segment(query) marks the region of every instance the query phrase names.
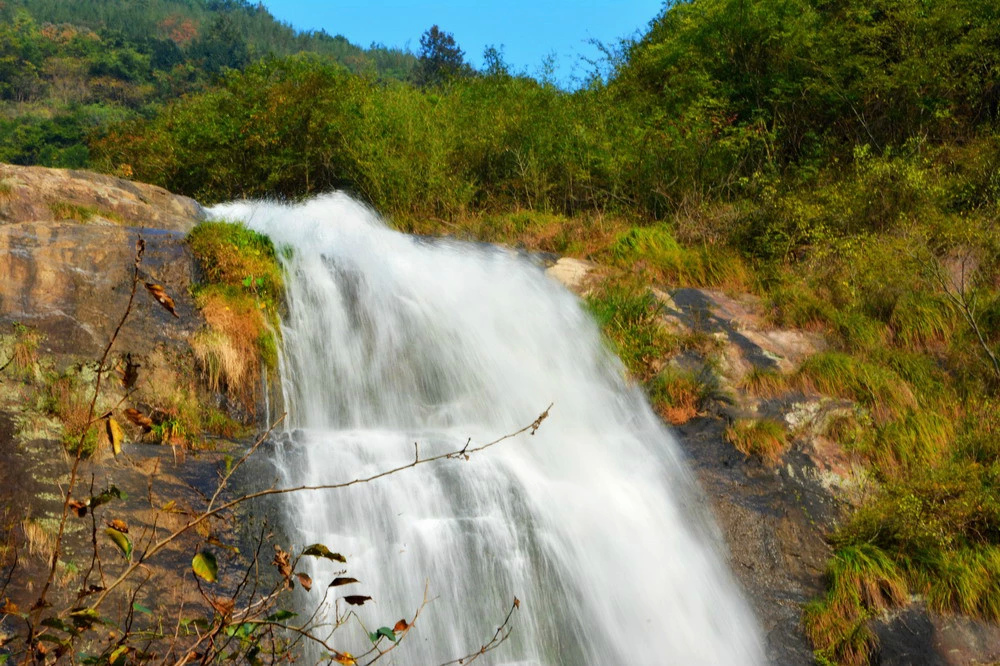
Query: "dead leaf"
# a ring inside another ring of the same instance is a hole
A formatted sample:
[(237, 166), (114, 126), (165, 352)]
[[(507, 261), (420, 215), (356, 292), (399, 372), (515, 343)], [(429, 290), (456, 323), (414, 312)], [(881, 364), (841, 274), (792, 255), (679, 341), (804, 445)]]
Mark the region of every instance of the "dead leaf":
[(360, 606), (364, 604), (367, 601), (371, 600), (371, 596), (353, 595), (349, 595), (342, 598), (349, 604)]
[(295, 575), (301, 585), (307, 592), (311, 590), (312, 582), (311, 577), (304, 573), (298, 572)]
[(124, 411), (125, 416), (134, 424), (142, 427), (144, 433), (151, 431), (153, 424), (153, 420), (138, 410), (131, 408), (126, 408)]
[(167, 310), (175, 317), (179, 318), (179, 316), (175, 310), (175, 304), (173, 300), (166, 292), (162, 285), (146, 282), (148, 283), (144, 283), (146, 288), (156, 301)]
[(515, 596), (513, 603), (514, 607), (518, 609), (519, 609), (520, 605), (520, 600), (516, 597)]
[(138, 378), (138, 370), (141, 366), (133, 361), (132, 358), (131, 353), (127, 353), (125, 357), (125, 366), (123, 372), (122, 383), (126, 389), (131, 389), (135, 384)]
[(334, 651), (333, 655), (333, 660), (337, 663), (342, 664), (348, 666), (354, 666), (356, 663), (356, 661), (352, 654), (346, 652), (342, 653)]
[(120, 455), (125, 434), (121, 426), (113, 417), (109, 416), (105, 421), (106, 433), (109, 440), (112, 446), (112, 450), (115, 456)]
[(5, 598), (4, 602), (2, 606), (0, 606), (0, 614), (17, 614), (19, 610), (16, 604)]
[(271, 563), (276, 566), (281, 576), (285, 579), (287, 588), (291, 589), (292, 585), (291, 578), (292, 573), (289, 554), (281, 549), (281, 547), (274, 544), (275, 555)]
[(129, 531), (128, 525), (123, 521), (119, 519), (115, 519), (110, 521), (106, 521), (106, 525), (111, 528), (123, 533), (127, 534)]
[(330, 584), (328, 587), (332, 587), (355, 583), (360, 582), (356, 579), (351, 577), (336, 577)]
[(230, 598), (225, 598), (221, 599), (213, 599), (211, 603), (213, 607), (218, 613), (224, 617), (226, 617), (230, 615), (234, 609), (235, 605), (235, 600)]
[(78, 517), (82, 518), (86, 516), (88, 511), (88, 505), (84, 502), (77, 500), (71, 500), (68, 505), (70, 509), (74, 511)]
[(398, 633), (402, 633), (408, 630), (410, 626), (405, 619), (401, 619), (395, 623), (394, 628), (393, 626), (393, 631)]

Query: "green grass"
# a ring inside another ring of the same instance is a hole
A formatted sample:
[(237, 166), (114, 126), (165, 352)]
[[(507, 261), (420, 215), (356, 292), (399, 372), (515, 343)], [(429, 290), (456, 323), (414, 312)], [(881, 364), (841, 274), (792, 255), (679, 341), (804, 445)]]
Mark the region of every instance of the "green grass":
[(276, 312), (283, 290), (283, 277), (273, 244), (268, 237), (249, 229), (241, 223), (215, 221), (198, 223), (189, 234), (188, 242), (204, 274), (206, 284), (228, 286), (253, 296), (261, 301), (269, 312)]
[(790, 388), (790, 383), (787, 377), (776, 369), (753, 366), (741, 381), (740, 388), (752, 395), (762, 398), (775, 398), (788, 392)]
[(943, 295), (928, 293), (924, 291), (907, 291), (897, 301), (888, 322), (894, 338), (900, 346), (912, 349), (923, 349), (938, 346), (946, 346), (959, 325), (959, 316), (952, 305)]
[(663, 327), (658, 320), (662, 306), (648, 288), (626, 280), (606, 282), (587, 298), (587, 304), (618, 356), (632, 376), (643, 383), (655, 375), (655, 363), (672, 353), (676, 348), (676, 341)]
[(905, 603), (908, 599), (906, 582), (903, 572), (886, 552), (871, 543), (839, 547), (828, 564), (826, 573), (827, 591), (823, 598), (808, 603), (803, 612), (803, 628), (814, 645), (816, 659), (819, 664), (841, 664), (851, 666), (861, 666), (868, 663), (877, 650), (877, 640), (867, 621), (885, 610)]
[(49, 208), (54, 217), (58, 220), (69, 219), (84, 223), (90, 222), (97, 217), (101, 217), (119, 223), (123, 222), (121, 216), (111, 211), (102, 210), (92, 206), (79, 205), (66, 202), (55, 202), (49, 204)]
[(751, 282), (749, 269), (739, 255), (724, 246), (707, 246), (681, 247), (667, 227), (662, 224), (648, 227), (633, 227), (620, 234), (607, 249), (598, 254), (598, 259), (604, 259), (616, 266), (630, 270), (646, 270), (657, 279), (671, 286), (716, 287), (730, 289), (746, 289)]

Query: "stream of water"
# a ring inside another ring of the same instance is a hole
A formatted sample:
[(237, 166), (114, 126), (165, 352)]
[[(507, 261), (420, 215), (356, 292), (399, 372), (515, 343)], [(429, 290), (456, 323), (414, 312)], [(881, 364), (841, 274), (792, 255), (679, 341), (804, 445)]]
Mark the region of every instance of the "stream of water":
[[(414, 460), (416, 442), (421, 457), (489, 442), (528, 425), (552, 402), (551, 412), (536, 433), (506, 440), (465, 460), (444, 460), (344, 490), (285, 495), (283, 514), (298, 549), (318, 541), (347, 557), (346, 572), (362, 582), (335, 591), (372, 596), (373, 600), (356, 610), (370, 631), (412, 615), (427, 594), (433, 599), (387, 663), (435, 664), (466, 655), (491, 638), (517, 596), (511, 637), (482, 660), (490, 664), (708, 664), (729, 666), (764, 663), (759, 630), (715, 546), (714, 529), (677, 446), (637, 388), (623, 382), (620, 362), (604, 348), (598, 329), (579, 300), (524, 257), (490, 246), (408, 236), (388, 229), (375, 213), (343, 194), (331, 194), (296, 205), (238, 202), (212, 208), (214, 218), (241, 220), (292, 251), (283, 253), (288, 311), (282, 324), (281, 375), (289, 428), (275, 454), (285, 484), (330, 484), (376, 473)], [(316, 587), (300, 601), (317, 603), (336, 571), (331, 562), (306, 558)], [(333, 644), (357, 654), (366, 640), (353, 622), (334, 635)]]

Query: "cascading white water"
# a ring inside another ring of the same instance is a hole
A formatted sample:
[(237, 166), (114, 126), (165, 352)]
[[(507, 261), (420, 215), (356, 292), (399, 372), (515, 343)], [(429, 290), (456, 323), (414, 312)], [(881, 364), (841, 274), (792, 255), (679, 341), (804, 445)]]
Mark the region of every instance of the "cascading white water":
[[(375, 601), (357, 610), (370, 630), (413, 615), (428, 588), (432, 600), (389, 662), (431, 665), (468, 654), (491, 638), (516, 596), (521, 600), (510, 639), (490, 654), (487, 664), (763, 664), (757, 627), (713, 544), (700, 500), (674, 442), (637, 389), (623, 382), (621, 365), (602, 345), (599, 332), (579, 301), (530, 262), (506, 250), (462, 242), (414, 238), (388, 229), (371, 210), (340, 193), (293, 205), (238, 202), (212, 208), (215, 218), (241, 220), (292, 250), (284, 254), (288, 315), (282, 326), (281, 372), (290, 433), (277, 455), (286, 484), (328, 484), (368, 475), (412, 461), (417, 441), (421, 457), (490, 441), (531, 423), (551, 402), (555, 405), (537, 433), (505, 441), (464, 461), (448, 459), (345, 490), (286, 495), (287, 529), (301, 547), (318, 541), (346, 555), (348, 574), (362, 581), (338, 592), (371, 595)], [(313, 564), (313, 603), (321, 597), (334, 568), (325, 559)], [(337, 648), (358, 653), (364, 634), (345, 627), (332, 638)]]

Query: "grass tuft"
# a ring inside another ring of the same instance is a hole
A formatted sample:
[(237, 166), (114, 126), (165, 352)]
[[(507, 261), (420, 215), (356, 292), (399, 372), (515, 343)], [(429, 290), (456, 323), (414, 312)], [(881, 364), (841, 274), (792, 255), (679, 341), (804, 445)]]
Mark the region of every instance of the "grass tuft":
[(746, 289), (751, 280), (749, 271), (743, 260), (733, 251), (721, 246), (681, 247), (665, 224), (647, 227), (634, 227), (620, 234), (612, 244), (602, 253), (612, 264), (625, 269), (645, 269), (660, 280), (673, 285), (735, 289)]
[(66, 202), (54, 202), (49, 204), (50, 211), (57, 220), (73, 220), (84, 223), (91, 222), (94, 218), (101, 217), (119, 223), (123, 221), (120, 215), (111, 211), (104, 211), (92, 206), (79, 205)]
[(656, 366), (659, 360), (669, 355), (676, 348), (676, 341), (663, 327), (657, 319), (662, 306), (648, 289), (633, 283), (609, 281), (589, 296), (586, 302), (618, 356), (625, 365), (631, 376), (642, 382), (650, 380), (656, 373)]
[(754, 457), (765, 463), (773, 465), (779, 463), (788, 443), (787, 431), (781, 422), (771, 419), (738, 419), (725, 429), (724, 438), (738, 450), (748, 456)]
[(742, 380), (740, 387), (752, 395), (762, 398), (774, 398), (789, 392), (789, 382), (787, 377), (775, 369), (754, 366)]
[(647, 392), (651, 402), (663, 418), (673, 425), (682, 425), (697, 416), (707, 395), (708, 387), (695, 373), (678, 371), (668, 366), (648, 383)]

